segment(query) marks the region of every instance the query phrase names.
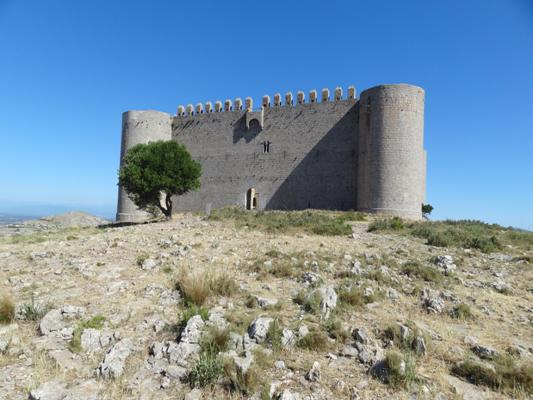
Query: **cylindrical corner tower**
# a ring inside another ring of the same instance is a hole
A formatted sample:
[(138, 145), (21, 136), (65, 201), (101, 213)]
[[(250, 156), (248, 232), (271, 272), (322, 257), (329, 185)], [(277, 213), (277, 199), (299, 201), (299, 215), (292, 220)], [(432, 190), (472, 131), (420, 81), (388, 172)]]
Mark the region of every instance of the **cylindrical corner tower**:
[(425, 152), (423, 148), (424, 116), (424, 90), (420, 87), (404, 84), (393, 84), (374, 87), (361, 93), (359, 104), (357, 182), (357, 196), (356, 201), (357, 209), (361, 211), (391, 215), (414, 219), (422, 218), (421, 206), (425, 196)]
[[(127, 111), (123, 113), (122, 120), (122, 133), (120, 163), (122, 165), (123, 158), (129, 149), (138, 144), (161, 140), (171, 140), (172, 118), (169, 114), (157, 111), (149, 110), (147, 111)], [(146, 212), (140, 211), (129, 198), (127, 194), (123, 188), (119, 187), (118, 196), (117, 214), (116, 217), (117, 222), (139, 222), (145, 220), (147, 216)]]

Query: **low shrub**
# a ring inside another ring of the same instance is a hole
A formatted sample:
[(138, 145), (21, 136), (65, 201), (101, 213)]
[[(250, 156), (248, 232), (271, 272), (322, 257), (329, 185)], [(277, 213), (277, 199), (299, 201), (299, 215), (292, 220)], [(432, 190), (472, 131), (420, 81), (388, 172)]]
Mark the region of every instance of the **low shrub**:
[(202, 306), (205, 302), (209, 295), (211, 290), (211, 283), (209, 277), (205, 272), (194, 271), (185, 271), (180, 274), (176, 287), (180, 292), (184, 300), (188, 304), (192, 304), (198, 306)]
[(223, 372), (223, 365), (218, 355), (214, 350), (206, 349), (202, 349), (196, 362), (187, 376), (187, 380), (191, 387), (203, 387), (215, 384), (216, 382), (221, 376)]
[(401, 218), (397, 217), (393, 217), (386, 219), (380, 219), (375, 221), (370, 224), (367, 230), (368, 232), (391, 231), (398, 231), (403, 230), (405, 226), (404, 222)]
[(228, 275), (224, 273), (223, 274), (216, 276), (211, 279), (210, 286), (212, 292), (217, 295), (224, 296), (228, 297), (233, 295), (239, 291), (239, 287), (233, 278)]
[(529, 394), (533, 393), (533, 363), (517, 363), (511, 356), (500, 356), (494, 360), (492, 367), (472, 360), (466, 360), (453, 366), (451, 372), (456, 375), (465, 378), (470, 382), (477, 385), (483, 385), (489, 387), (494, 390), (497, 390), (508, 393), (525, 392)]
[(293, 300), (297, 304), (302, 306), (304, 311), (312, 314), (319, 315), (321, 310), (320, 306), (322, 299), (319, 293), (315, 292), (309, 293), (304, 290), (300, 290), (297, 294)]
[(145, 253), (142, 253), (138, 255), (136, 259), (136, 263), (138, 266), (142, 266), (142, 265), (149, 257), (149, 255)]
[(248, 211), (234, 207), (228, 207), (221, 209), (212, 211), (208, 218), (212, 220), (233, 220), (237, 226), (244, 226), (273, 233), (282, 232), (282, 233), (303, 232), (320, 235), (347, 235), (352, 233), (351, 226), (345, 223), (354, 220), (359, 221), (365, 218), (363, 214), (351, 212), (344, 212), (328, 213), (317, 211)]
[(427, 266), (420, 265), (418, 262), (410, 261), (405, 263), (402, 267), (402, 272), (409, 277), (413, 277), (421, 279), (428, 282), (441, 283), (444, 279), (443, 275), (435, 268)]
[(330, 337), (341, 342), (341, 343), (345, 343), (350, 337), (350, 332), (343, 328), (342, 323), (334, 317), (330, 317), (324, 324), (324, 326)]
[(384, 366), (386, 370), (386, 379), (387, 383), (393, 386), (408, 388), (410, 384), (418, 381), (416, 374), (416, 367), (413, 359), (410, 357), (396, 351), (387, 351), (384, 361)]
[(224, 374), (229, 381), (230, 389), (244, 395), (249, 396), (255, 393), (262, 384), (261, 372), (257, 366), (255, 365), (250, 366), (244, 374), (241, 369), (237, 368), (233, 360), (228, 358), (224, 364)]
[(0, 324), (8, 324), (15, 320), (15, 305), (12, 297), (7, 295), (3, 295), (0, 299)]
[(74, 330), (72, 339), (69, 342), (68, 346), (71, 351), (75, 353), (82, 351), (81, 342), (81, 335), (85, 329), (102, 329), (105, 321), (105, 317), (101, 315), (96, 315), (90, 319), (83, 321), (78, 324)]
[(473, 318), (473, 314), (469, 305), (464, 303), (461, 303), (452, 309), (450, 315), (454, 318), (463, 320), (467, 320)]
[(316, 351), (326, 351), (329, 347), (329, 343), (327, 335), (324, 332), (317, 329), (312, 329), (308, 334), (298, 340), (297, 346), (304, 349)]
[(271, 345), (274, 350), (278, 350), (282, 348), (282, 343), (283, 329), (280, 324), (278, 318), (274, 318), (270, 325), (266, 335), (266, 341)]
[(32, 321), (38, 321), (49, 311), (49, 306), (38, 306), (35, 302), (34, 295), (32, 292), (30, 303), (23, 304), (23, 312), (25, 320)]

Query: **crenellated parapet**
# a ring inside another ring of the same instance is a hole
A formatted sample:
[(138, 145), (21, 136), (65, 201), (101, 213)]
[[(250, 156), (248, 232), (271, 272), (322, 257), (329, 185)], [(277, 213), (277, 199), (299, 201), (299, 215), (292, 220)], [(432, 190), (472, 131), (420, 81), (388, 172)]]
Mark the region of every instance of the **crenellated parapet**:
[[(227, 99), (223, 103), (218, 99), (214, 104), (214, 108), (212, 102), (198, 103), (194, 107), (191, 103), (186, 106), (180, 105), (177, 108), (176, 117), (182, 117), (191, 116), (199, 114), (204, 114), (235, 111), (246, 111), (250, 112), (254, 110), (253, 107), (254, 102), (252, 97), (246, 97), (244, 101), (239, 97), (233, 100)], [(293, 98), (292, 92), (286, 92), (284, 97), (278, 92), (273, 95), (272, 102), (270, 95), (264, 95), (261, 100), (260, 108), (281, 107), (294, 107), (301, 106), (305, 104), (314, 104), (331, 102), (330, 92), (328, 88), (323, 88), (320, 93), (320, 100), (316, 89), (310, 90), (308, 94), (308, 101), (304, 91), (296, 91), (296, 99)], [(344, 96), (343, 88), (338, 86), (334, 89), (333, 101), (352, 101), (357, 100), (356, 91), (354, 86), (347, 87), (347, 95)]]

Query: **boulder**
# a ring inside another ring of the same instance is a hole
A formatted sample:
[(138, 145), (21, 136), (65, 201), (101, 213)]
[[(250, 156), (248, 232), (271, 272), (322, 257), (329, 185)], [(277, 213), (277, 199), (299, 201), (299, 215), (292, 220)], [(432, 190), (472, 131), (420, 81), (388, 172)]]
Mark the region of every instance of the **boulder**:
[(248, 329), (248, 333), (251, 339), (255, 340), (257, 343), (261, 343), (265, 341), (270, 325), (273, 321), (273, 318), (267, 317), (258, 317), (251, 323)]

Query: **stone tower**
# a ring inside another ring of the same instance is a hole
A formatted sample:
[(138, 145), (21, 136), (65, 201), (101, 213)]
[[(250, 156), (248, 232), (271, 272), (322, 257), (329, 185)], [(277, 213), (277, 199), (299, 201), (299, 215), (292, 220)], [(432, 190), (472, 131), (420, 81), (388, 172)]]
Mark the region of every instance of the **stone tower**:
[[(296, 101), (290, 92), (279, 92), (274, 95), (272, 104), (268, 95), (263, 96), (258, 109), (253, 108), (253, 98), (247, 97), (244, 105), (241, 99), (201, 103), (178, 107), (176, 116), (156, 111), (128, 111), (123, 114), (121, 160), (129, 149), (137, 144), (160, 140), (172, 140), (185, 145), (193, 157), (202, 164), (201, 188), (174, 199), (174, 211), (190, 211), (234, 205), (257, 210), (269, 209), (298, 210), (309, 208), (341, 210), (353, 210), (418, 219), (422, 218), (421, 207), (425, 196), (426, 154), (423, 147), (424, 125), (424, 90), (406, 83), (376, 86), (362, 92), (359, 100), (353, 85), (345, 92), (339, 86), (330, 94), (329, 89), (311, 90), (307, 99), (303, 91), (297, 91)], [(117, 216), (118, 222), (135, 222), (145, 220), (146, 214), (138, 210), (123, 190), (119, 189)]]
[(426, 158), (423, 146), (424, 120), (424, 91), (419, 87), (403, 84), (377, 86), (362, 92), (359, 102), (359, 132), (357, 174), (357, 209), (361, 211), (386, 214), (415, 219), (421, 218), (421, 205), (424, 200), (425, 190)]
[[(120, 160), (122, 165), (123, 158), (129, 149), (138, 144), (145, 144), (152, 141), (164, 140), (167, 141), (171, 139), (171, 124), (172, 118), (169, 114), (157, 111), (149, 110), (145, 111), (128, 111), (123, 113), (122, 118), (122, 127), (121, 150)], [(144, 220), (148, 216), (145, 212), (138, 210), (134, 203), (130, 200), (125, 191), (119, 186), (117, 212), (116, 220), (120, 222), (139, 222)]]

